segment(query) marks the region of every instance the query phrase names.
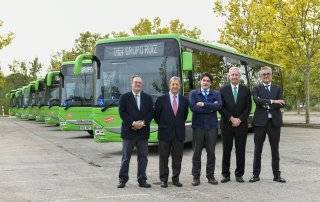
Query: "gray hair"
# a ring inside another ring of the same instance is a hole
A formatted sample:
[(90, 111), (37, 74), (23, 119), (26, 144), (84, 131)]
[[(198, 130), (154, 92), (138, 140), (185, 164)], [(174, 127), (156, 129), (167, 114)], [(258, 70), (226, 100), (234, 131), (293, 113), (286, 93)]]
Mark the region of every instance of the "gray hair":
[(267, 70), (269, 70), (271, 73), (272, 76), (272, 68), (268, 66), (265, 66), (261, 67), (261, 68), (259, 72), (260, 77), (262, 73), (262, 71)]
[(137, 74), (135, 74), (131, 76), (131, 82), (132, 82), (134, 78), (140, 78), (142, 80), (141, 76)]
[(174, 76), (170, 78), (169, 83), (170, 84), (172, 83), (170, 82), (177, 81), (180, 83), (181, 83), (181, 81), (179, 77), (175, 76)]
[(234, 66), (233, 66), (229, 68), (229, 73), (228, 71), (229, 75), (231, 71), (238, 71), (241, 76), (240, 69), (241, 68)]

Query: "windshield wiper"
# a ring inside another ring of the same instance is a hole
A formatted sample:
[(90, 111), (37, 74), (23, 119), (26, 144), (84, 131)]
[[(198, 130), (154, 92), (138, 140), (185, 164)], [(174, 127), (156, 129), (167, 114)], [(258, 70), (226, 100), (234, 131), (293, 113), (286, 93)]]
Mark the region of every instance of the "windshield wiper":
[[(66, 99), (65, 102), (67, 103), (69, 101), (80, 101), (82, 106), (83, 102), (83, 98), (79, 97), (71, 97), (73, 98)], [(72, 104), (68, 105), (64, 108), (66, 110), (72, 106)]]
[(118, 100), (116, 99), (114, 100), (100, 110), (103, 112), (106, 111), (109, 107), (113, 106)]

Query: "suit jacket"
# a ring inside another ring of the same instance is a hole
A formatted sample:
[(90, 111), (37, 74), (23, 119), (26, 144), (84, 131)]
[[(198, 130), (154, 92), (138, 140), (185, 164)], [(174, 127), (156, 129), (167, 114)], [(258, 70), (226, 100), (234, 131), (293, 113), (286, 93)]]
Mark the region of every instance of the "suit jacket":
[[(208, 96), (207, 101), (205, 98), (202, 94), (202, 93), (200, 89), (195, 89), (197, 90), (192, 90), (190, 93), (190, 107), (193, 113), (192, 118), (192, 128), (203, 129), (211, 129), (218, 128), (218, 124), (217, 113), (221, 108), (222, 104), (220, 92), (210, 90)], [(199, 107), (195, 104), (198, 102), (204, 102), (204, 107)]]
[[(122, 95), (121, 96), (119, 102), (119, 113), (122, 120), (121, 133), (121, 137), (124, 139), (130, 139), (128, 140), (139, 139), (148, 140), (150, 133), (150, 123), (153, 117), (153, 101), (151, 96), (141, 91), (140, 98), (140, 110), (138, 109), (136, 101), (132, 92), (131, 91)], [(139, 120), (144, 120), (146, 126), (138, 130), (133, 130), (132, 125), (133, 121), (137, 121)]]
[(239, 87), (237, 97), (237, 101), (235, 102), (234, 100), (231, 83), (221, 88), (220, 91), (222, 99), (222, 107), (220, 111), (221, 117), (221, 126), (222, 128), (227, 127), (232, 127), (232, 122), (231, 124), (230, 117), (232, 116), (241, 120), (241, 122), (240, 126), (247, 127), (248, 127), (248, 122), (247, 122), (249, 114), (250, 114), (252, 102), (250, 90), (247, 86), (239, 85)]
[(179, 98), (178, 110), (176, 116), (174, 114), (171, 103), (169, 94), (166, 94), (161, 96), (156, 100), (155, 107), (154, 119), (155, 121), (158, 125), (158, 139), (164, 141), (169, 141), (173, 139), (175, 137), (180, 141), (184, 141), (185, 139), (185, 122), (187, 118), (188, 114), (188, 99), (181, 95), (179, 95), (178, 100)]
[(271, 104), (271, 99), (274, 100), (283, 99), (283, 96), (282, 91), (280, 87), (275, 85), (271, 85), (269, 93), (262, 83), (253, 89), (252, 94), (254, 101), (256, 105), (256, 108), (253, 119), (253, 125), (256, 126), (266, 126), (268, 119), (268, 110), (271, 114), (272, 116), (272, 122), (275, 127), (281, 127), (282, 125), (282, 115), (280, 110), (283, 106), (279, 104), (274, 104), (276, 103)]

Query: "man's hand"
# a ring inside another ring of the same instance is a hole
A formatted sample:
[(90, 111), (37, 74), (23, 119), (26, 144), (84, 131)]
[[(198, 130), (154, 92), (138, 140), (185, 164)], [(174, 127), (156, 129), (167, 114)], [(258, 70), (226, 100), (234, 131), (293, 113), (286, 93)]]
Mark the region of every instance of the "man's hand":
[(204, 102), (198, 102), (195, 104), (199, 107), (203, 107), (204, 106)]
[(234, 118), (236, 117), (231, 116), (230, 121), (232, 122), (232, 126), (234, 127), (238, 127), (241, 123), (241, 120), (238, 118)]
[(144, 121), (140, 120), (138, 121), (134, 121), (132, 124), (132, 129), (134, 130), (138, 130), (145, 126), (145, 125)]
[(285, 101), (283, 100), (272, 100), (272, 103), (283, 105), (285, 105)]

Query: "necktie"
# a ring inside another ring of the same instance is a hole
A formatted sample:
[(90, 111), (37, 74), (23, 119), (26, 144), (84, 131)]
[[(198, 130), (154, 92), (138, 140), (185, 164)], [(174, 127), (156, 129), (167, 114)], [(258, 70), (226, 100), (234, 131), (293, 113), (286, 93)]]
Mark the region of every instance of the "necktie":
[(206, 90), (202, 91), (204, 92), (204, 96), (206, 101), (208, 100), (208, 91)]
[(233, 95), (235, 103), (237, 102), (237, 96), (238, 92), (237, 91), (237, 87), (235, 87), (237, 86), (233, 87)]
[(134, 98), (135, 96), (135, 100), (137, 104), (138, 109), (140, 110), (140, 106), (138, 100), (138, 96), (140, 95), (136, 94), (135, 94)]
[(176, 101), (177, 97), (175, 94), (173, 97), (173, 101), (172, 106), (175, 117), (176, 116), (178, 108), (177, 99)]
[(266, 89), (268, 98), (270, 99), (271, 97), (270, 85), (266, 85), (265, 88)]

